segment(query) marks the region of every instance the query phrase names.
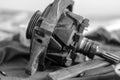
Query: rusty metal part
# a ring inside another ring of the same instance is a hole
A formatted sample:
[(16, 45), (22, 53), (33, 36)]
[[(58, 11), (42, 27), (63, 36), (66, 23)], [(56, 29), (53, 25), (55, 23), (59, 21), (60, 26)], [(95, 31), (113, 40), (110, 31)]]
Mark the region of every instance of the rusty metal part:
[[(56, 26), (58, 21), (62, 14), (65, 10), (65, 9), (72, 10), (70, 9), (74, 2), (71, 0), (56, 0), (49, 6), (48, 7), (50, 8), (46, 8), (46, 9), (41, 16), (40, 20), (37, 15), (38, 12), (35, 13), (32, 20), (30, 22), (29, 27), (27, 31), (26, 37), (29, 39), (31, 38), (31, 42), (30, 51), (31, 55), (30, 60), (26, 68), (26, 72), (31, 75), (35, 73), (38, 67), (38, 63), (39, 61), (39, 65), (43, 67), (41, 68), (44, 68), (44, 60), (46, 55), (46, 51), (51, 37), (55, 27)], [(38, 62), (39, 57), (40, 59)], [(34, 22), (35, 21), (37, 22)]]
[[(26, 72), (31, 75), (33, 75), (36, 71), (38, 68), (38, 64), (40, 68), (40, 69), (44, 70), (45, 66), (44, 62), (46, 57), (46, 56), (52, 59), (50, 60), (55, 60), (52, 62), (54, 62), (61, 65), (70, 66), (74, 64), (75, 64), (75, 59), (76, 53), (81, 53), (88, 57), (93, 59), (95, 54), (107, 60), (111, 63), (115, 63), (115, 64), (120, 62), (120, 58), (115, 56), (112, 54), (101, 50), (99, 47), (95, 42), (84, 37), (82, 34), (85, 28), (88, 27), (89, 23), (89, 20), (82, 17), (72, 12), (72, 8), (74, 3), (72, 0), (55, 0), (53, 3), (48, 6), (42, 14), (41, 15), (40, 11), (36, 11), (29, 23), (28, 28), (26, 33), (26, 37), (31, 40), (30, 50), (31, 56), (30, 55), (30, 60), (26, 68)], [(47, 52), (47, 56), (46, 54)]]

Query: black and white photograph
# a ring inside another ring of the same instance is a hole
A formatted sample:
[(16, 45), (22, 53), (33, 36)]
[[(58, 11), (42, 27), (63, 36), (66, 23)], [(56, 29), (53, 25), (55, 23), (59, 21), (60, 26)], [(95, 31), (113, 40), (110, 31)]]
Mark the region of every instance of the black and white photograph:
[(0, 80), (120, 80), (120, 8), (120, 0), (0, 0)]

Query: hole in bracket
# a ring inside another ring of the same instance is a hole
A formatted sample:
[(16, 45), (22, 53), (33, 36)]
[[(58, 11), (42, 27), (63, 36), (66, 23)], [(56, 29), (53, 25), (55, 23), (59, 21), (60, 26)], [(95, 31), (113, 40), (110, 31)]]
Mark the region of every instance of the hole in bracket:
[(42, 40), (41, 39), (37, 39), (38, 42), (41, 43), (42, 43)]

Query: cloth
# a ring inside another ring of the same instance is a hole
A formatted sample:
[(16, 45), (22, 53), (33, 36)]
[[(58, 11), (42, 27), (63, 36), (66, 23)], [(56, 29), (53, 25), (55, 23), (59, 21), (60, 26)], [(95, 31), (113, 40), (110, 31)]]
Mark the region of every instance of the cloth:
[[(25, 37), (25, 33), (27, 26), (28, 22), (30, 19), (32, 13), (30, 12), (26, 12), (12, 11), (6, 10), (8, 11), (1, 10), (0, 13), (0, 18), (1, 16), (0, 23), (0, 70), (5, 72), (7, 75), (6, 77), (1, 74), (0, 73), (0, 78), (3, 80), (43, 80), (50, 71), (39, 72), (39, 70), (35, 75), (28, 77), (28, 76), (25, 72), (25, 68), (29, 60), (29, 55), (30, 57), (29, 50), (29, 42)], [(100, 28), (86, 36), (88, 38), (99, 42), (102, 48), (107, 51), (110, 51), (111, 53), (115, 53), (119, 54), (120, 52), (120, 34), (118, 29), (118, 31), (110, 32), (106, 31), (104, 28)], [(109, 67), (107, 66), (96, 70), (103, 70), (103, 72), (101, 72), (101, 74), (96, 74), (98, 75), (94, 76), (96, 73), (89, 75), (86, 74), (86, 76), (74, 78), (70, 79), (73, 80), (107, 80), (105, 79), (114, 80), (119, 80), (119, 78), (114, 71), (114, 69), (109, 66)], [(109, 69), (108, 72), (104, 72), (105, 69)], [(91, 73), (95, 71), (95, 70), (91, 70)], [(89, 73), (90, 73), (90, 72), (86, 72)], [(110, 69), (108, 68), (110, 67)]]

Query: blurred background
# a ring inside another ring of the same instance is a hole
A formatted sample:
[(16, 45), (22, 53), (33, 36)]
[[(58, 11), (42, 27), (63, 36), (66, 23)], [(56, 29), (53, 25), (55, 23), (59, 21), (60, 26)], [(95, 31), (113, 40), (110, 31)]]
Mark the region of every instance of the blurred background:
[[(100, 21), (103, 23), (100, 23), (101, 25), (104, 24), (104, 25), (109, 23), (107, 22), (108, 23), (104, 23), (104, 21), (117, 20), (118, 22), (120, 15), (120, 0), (74, 0), (75, 2), (74, 8), (74, 12), (80, 15), (88, 18), (93, 23), (94, 20), (96, 23), (96, 24), (100, 24), (99, 23), (98, 21)], [(39, 10), (43, 11), (49, 3), (53, 2), (53, 0), (0, 0), (0, 8), (2, 9), (17, 10), (29, 11), (33, 12), (39, 9)], [(92, 23), (91, 25), (93, 26)]]
[[(120, 17), (120, 0), (74, 0), (75, 2), (74, 8), (74, 12), (75, 12), (79, 14), (90, 18), (91, 19), (107, 19), (116, 18)], [(49, 3), (53, 2), (53, 0), (0, 0), (0, 8), (4, 8), (18, 10), (34, 11), (39, 9), (39, 10), (43, 11)]]

